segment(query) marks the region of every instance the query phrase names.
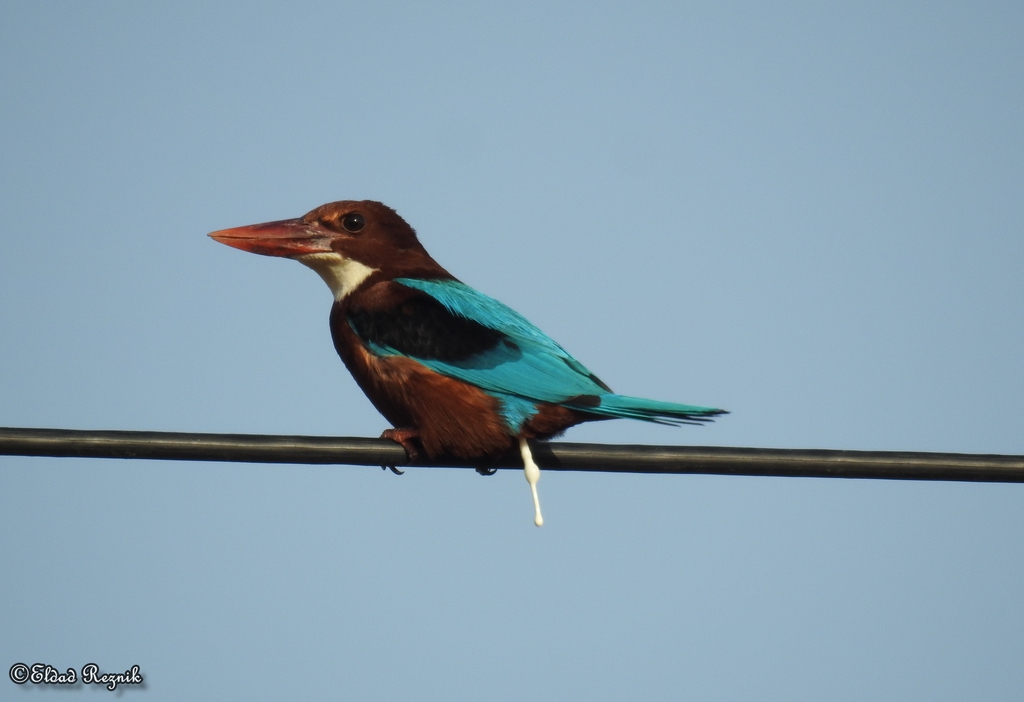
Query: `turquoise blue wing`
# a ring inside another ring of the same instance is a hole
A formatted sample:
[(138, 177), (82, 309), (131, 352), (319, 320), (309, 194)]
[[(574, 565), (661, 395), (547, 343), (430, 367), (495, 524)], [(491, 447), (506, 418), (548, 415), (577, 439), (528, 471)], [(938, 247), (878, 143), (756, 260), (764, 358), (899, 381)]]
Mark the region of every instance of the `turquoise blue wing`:
[(425, 293), (441, 304), (448, 312), (500, 333), (499, 339), (488, 349), (464, 359), (455, 360), (417, 357), (418, 361), (444, 375), (457, 378), (492, 392), (514, 395), (537, 402), (562, 403), (573, 397), (609, 393), (610, 389), (591, 372), (527, 319), (504, 304), (458, 281), (444, 280), (396, 279), (398, 283)]

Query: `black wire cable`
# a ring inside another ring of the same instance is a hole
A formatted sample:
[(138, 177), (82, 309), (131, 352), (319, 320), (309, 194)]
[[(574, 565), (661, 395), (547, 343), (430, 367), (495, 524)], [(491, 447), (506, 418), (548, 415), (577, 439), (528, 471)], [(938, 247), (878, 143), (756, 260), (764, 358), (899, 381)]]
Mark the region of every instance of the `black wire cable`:
[[(695, 474), (992, 482), (1024, 482), (1024, 456), (910, 452), (588, 444), (532, 442), (535, 461), (546, 470), (640, 473)], [(142, 459), (302, 464), (343, 464), (377, 466), (466, 467), (488, 472), (494, 469), (522, 469), (518, 452), (512, 452), (486, 465), (458, 460), (424, 460), (410, 463), (402, 446), (385, 439), (335, 437), (118, 431), (96, 431), (28, 428), (0, 428), (0, 455)]]

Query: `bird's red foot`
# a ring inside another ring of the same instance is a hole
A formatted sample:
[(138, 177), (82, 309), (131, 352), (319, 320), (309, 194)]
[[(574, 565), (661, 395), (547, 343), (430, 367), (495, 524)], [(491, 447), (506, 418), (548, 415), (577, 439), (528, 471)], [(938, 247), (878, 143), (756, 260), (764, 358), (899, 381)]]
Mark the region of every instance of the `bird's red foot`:
[[(418, 430), (411, 428), (395, 428), (386, 430), (382, 433), (380, 438), (391, 440), (399, 444), (405, 449), (410, 463), (415, 462), (420, 457), (420, 449), (418, 445), (419, 435)], [(386, 466), (397, 474), (403, 473), (394, 466)]]

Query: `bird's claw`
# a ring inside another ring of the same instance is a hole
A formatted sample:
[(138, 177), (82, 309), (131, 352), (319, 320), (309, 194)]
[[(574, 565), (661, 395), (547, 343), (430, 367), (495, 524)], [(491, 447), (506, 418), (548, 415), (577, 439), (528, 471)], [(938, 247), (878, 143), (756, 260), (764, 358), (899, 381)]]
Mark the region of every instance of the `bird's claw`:
[(479, 466), (475, 468), (477, 473), (483, 476), (490, 476), (496, 474), (497, 468), (486, 466)]
[[(414, 463), (419, 457), (419, 451), (415, 443), (418, 438), (419, 434), (415, 429), (405, 428), (396, 428), (386, 430), (382, 433), (381, 438), (390, 440), (395, 442), (402, 446), (405, 450), (410, 463)], [(384, 465), (381, 469), (389, 469), (397, 475), (403, 475), (404, 471), (400, 470), (394, 465)]]

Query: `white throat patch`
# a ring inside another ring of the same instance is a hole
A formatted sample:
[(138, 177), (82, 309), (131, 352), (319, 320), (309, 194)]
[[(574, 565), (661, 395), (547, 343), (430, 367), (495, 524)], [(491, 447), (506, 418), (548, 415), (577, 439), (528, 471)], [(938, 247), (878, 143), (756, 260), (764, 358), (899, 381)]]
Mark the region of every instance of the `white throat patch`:
[(373, 273), (378, 270), (369, 267), (357, 261), (346, 258), (339, 253), (315, 253), (296, 257), (296, 260), (312, 269), (321, 276), (331, 290), (336, 300), (340, 301), (352, 292)]

